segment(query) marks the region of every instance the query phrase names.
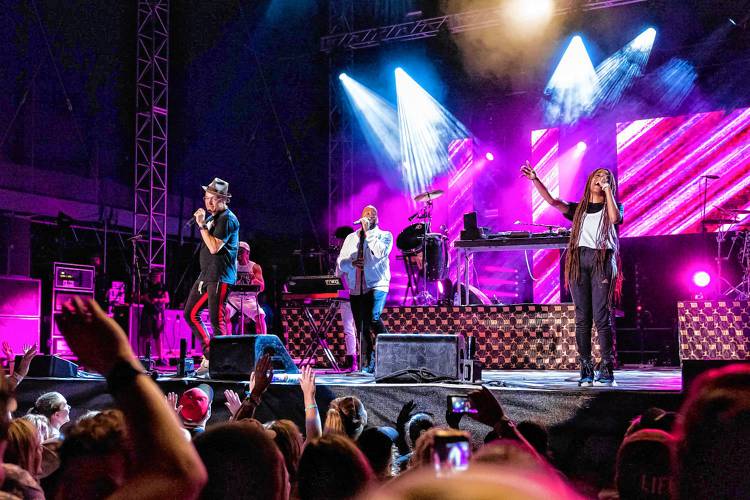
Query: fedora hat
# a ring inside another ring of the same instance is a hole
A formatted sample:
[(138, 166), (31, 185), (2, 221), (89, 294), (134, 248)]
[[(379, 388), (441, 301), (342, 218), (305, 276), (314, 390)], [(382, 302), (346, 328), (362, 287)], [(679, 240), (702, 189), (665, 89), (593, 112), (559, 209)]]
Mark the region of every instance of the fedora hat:
[(229, 183), (217, 177), (210, 182), (208, 186), (202, 186), (203, 190), (208, 193), (227, 198), (232, 197), (229, 193)]

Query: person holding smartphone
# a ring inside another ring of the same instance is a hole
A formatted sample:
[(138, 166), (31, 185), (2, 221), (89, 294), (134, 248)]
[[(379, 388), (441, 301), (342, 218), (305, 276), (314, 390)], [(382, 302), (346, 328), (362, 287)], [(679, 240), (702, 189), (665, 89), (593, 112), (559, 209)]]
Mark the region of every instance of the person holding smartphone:
[[(537, 191), (548, 204), (559, 211), (572, 222), (571, 235), (566, 254), (564, 275), (566, 285), (570, 290), (575, 306), (576, 339), (580, 365), (579, 385), (592, 385), (594, 381), (604, 385), (614, 385), (614, 355), (612, 323), (613, 319), (612, 309), (615, 295), (619, 295), (622, 279), (619, 262), (619, 243), (615, 226), (621, 224), (623, 219), (623, 208), (616, 200), (616, 184), (612, 172), (604, 168), (595, 169), (587, 179), (582, 199), (578, 202), (566, 202), (552, 196), (542, 181), (527, 161), (521, 168), (522, 174), (533, 183)], [(592, 324), (596, 324), (601, 354), (601, 369), (595, 375), (591, 351)]]

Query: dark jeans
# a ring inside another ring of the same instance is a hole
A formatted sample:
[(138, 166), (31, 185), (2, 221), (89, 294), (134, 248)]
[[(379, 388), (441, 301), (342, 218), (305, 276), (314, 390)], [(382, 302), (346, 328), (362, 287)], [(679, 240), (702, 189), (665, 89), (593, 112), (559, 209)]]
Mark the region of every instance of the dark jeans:
[(228, 283), (216, 282), (203, 282), (199, 290), (200, 281), (196, 281), (191, 289), (185, 305), (184, 315), (193, 333), (201, 342), (204, 354), (208, 355), (210, 339), (205, 326), (199, 316), (201, 310), (208, 307), (209, 311), (209, 318), (214, 335), (226, 335), (225, 304), (230, 291)]
[(381, 333), (387, 333), (385, 326), (380, 317), (387, 297), (387, 292), (372, 290), (362, 295), (350, 295), (351, 308), (355, 324), (360, 337), (361, 355), (360, 366), (366, 366), (370, 363), (374, 349), (375, 337)]
[(614, 363), (614, 357), (612, 321), (613, 321), (610, 296), (614, 282), (612, 263), (612, 253), (608, 250), (603, 273), (596, 270), (596, 250), (585, 247), (579, 247), (579, 281), (570, 283), (570, 289), (575, 306), (576, 320), (576, 340), (579, 355), (582, 361), (591, 361), (592, 341), (592, 325), (596, 324), (601, 355), (603, 363)]

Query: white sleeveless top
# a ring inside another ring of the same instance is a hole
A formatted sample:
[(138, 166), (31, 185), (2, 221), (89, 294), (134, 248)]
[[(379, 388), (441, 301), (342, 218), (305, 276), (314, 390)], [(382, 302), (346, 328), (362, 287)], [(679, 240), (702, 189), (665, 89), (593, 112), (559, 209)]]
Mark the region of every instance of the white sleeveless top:
[[(597, 239), (599, 232), (600, 225), (603, 223), (602, 218), (606, 212), (604, 208), (596, 213), (585, 213), (583, 217), (582, 225), (578, 240), (578, 246), (597, 249)], [(607, 242), (607, 248), (613, 250), (616, 248), (616, 235), (614, 225), (610, 225), (610, 233)]]

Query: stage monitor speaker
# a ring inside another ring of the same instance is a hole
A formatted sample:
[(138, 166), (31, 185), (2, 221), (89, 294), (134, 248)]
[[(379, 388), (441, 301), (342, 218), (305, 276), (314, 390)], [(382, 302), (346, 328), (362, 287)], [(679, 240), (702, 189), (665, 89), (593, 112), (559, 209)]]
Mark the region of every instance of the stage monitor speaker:
[(703, 373), (709, 370), (716, 369), (735, 364), (741, 364), (750, 367), (750, 360), (711, 360), (708, 359), (704, 360), (682, 360), (682, 391), (687, 392), (694, 380)]
[(438, 377), (446, 377), (457, 380), (461, 378), (462, 362), (466, 357), (465, 342), (463, 336), (451, 334), (415, 334), (398, 333), (394, 334), (381, 334), (377, 336), (375, 376), (376, 380), (406, 370), (420, 370), (427, 371)]
[[(41, 377), (70, 378), (77, 377), (78, 365), (69, 361), (53, 355), (37, 355), (32, 360), (29, 366), (28, 377)], [(18, 366), (22, 357), (21, 355), (16, 355), (15, 366)]]
[(271, 354), (274, 373), (298, 374), (299, 371), (278, 336), (271, 335), (245, 335), (223, 336), (214, 337), (210, 343), (210, 351), (209, 374), (212, 379), (239, 380), (247, 380), (257, 361), (262, 355), (267, 353)]

